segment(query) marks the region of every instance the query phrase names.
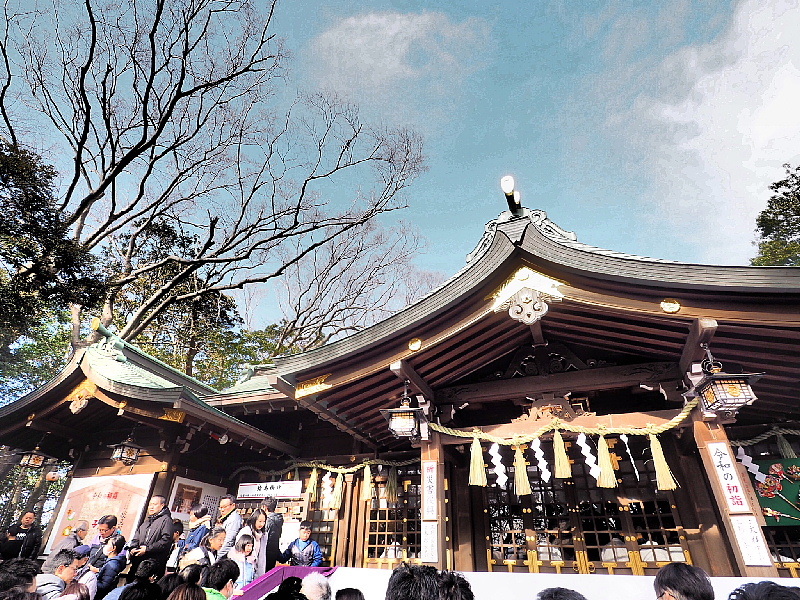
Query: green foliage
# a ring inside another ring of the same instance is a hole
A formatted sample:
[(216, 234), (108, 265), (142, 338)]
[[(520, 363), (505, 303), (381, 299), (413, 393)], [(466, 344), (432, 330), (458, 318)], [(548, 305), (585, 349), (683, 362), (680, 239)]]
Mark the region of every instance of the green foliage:
[(0, 143), (0, 364), (12, 359), (10, 348), (16, 340), (41, 322), (40, 317), (49, 310), (65, 309), (70, 302), (89, 307), (99, 303), (104, 290), (104, 278), (98, 270), (97, 259), (80, 244), (69, 237), (69, 229), (62, 217), (53, 187), (55, 172), (51, 166), (44, 164), (38, 155), (7, 143)]
[(47, 311), (40, 318), (38, 323), (30, 327), (26, 335), (16, 341), (10, 349), (10, 360), (6, 361), (0, 374), (0, 406), (33, 390), (50, 380), (66, 365), (70, 351), (70, 337), (71, 329), (69, 315), (66, 311)]
[(767, 206), (757, 217), (756, 224), (760, 236), (758, 256), (751, 260), (751, 265), (762, 266), (776, 265), (793, 266), (800, 266), (800, 166), (793, 168), (785, 163), (786, 174), (785, 178), (770, 185), (770, 189), (774, 192), (769, 201)]

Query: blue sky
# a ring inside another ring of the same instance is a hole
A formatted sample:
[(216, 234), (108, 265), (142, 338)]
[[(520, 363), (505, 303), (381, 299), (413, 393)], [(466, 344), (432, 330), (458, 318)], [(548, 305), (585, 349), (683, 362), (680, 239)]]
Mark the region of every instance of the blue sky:
[(425, 136), (429, 171), (408, 190), (409, 208), (401, 217), (415, 224), (429, 241), (429, 251), (417, 261), (424, 268), (454, 274), (481, 235), (485, 223), (505, 208), (498, 179), (513, 173), (526, 207), (542, 209), (563, 228), (577, 232), (580, 242), (647, 256), (702, 263), (745, 264), (754, 254), (754, 218), (769, 198), (768, 184), (783, 175), (782, 163), (800, 163), (800, 0), (720, 2), (672, 0), (650, 4), (626, 1), (449, 2), (325, 1), (292, 0), (279, 5), (276, 25), (293, 55), (290, 72), (297, 88), (333, 90), (359, 104), (365, 119), (412, 127)]

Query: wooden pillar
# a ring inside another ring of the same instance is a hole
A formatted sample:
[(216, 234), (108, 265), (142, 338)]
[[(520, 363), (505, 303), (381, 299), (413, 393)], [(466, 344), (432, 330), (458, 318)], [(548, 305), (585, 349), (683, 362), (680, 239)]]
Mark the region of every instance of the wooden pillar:
[(778, 572), (771, 558), (761, 527), (763, 521), (757, 514), (758, 506), (753, 504), (755, 496), (749, 476), (740, 472), (726, 433), (721, 423), (716, 419), (705, 421), (699, 409), (694, 409), (693, 416), (694, 435), (721, 517), (722, 524), (727, 534), (738, 572), (732, 575), (755, 577), (778, 577)]
[(438, 433), (431, 431), (429, 435), (429, 441), (421, 441), (422, 502), (421, 511), (421, 539), (422, 543), (421, 558), (423, 563), (442, 569), (447, 566), (447, 554), (448, 520), (447, 507), (445, 496), (445, 472), (444, 455), (441, 439)]

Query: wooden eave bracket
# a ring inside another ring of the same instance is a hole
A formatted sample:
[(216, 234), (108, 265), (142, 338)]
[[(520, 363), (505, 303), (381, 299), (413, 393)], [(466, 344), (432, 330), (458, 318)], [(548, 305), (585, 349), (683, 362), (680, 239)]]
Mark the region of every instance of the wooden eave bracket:
[(434, 394), (433, 390), (408, 362), (404, 360), (398, 360), (390, 364), (390, 369), (401, 381), (408, 381), (411, 388), (424, 397), (427, 401), (432, 402), (434, 398)]

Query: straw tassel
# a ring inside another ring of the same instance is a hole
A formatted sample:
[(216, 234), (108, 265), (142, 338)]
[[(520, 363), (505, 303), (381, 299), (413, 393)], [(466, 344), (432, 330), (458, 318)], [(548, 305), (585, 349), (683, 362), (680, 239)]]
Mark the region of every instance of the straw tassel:
[(554, 433), (553, 440), (555, 470), (554, 474), (556, 478), (564, 479), (571, 478), (572, 472), (564, 441), (560, 432), (557, 428)]
[(777, 447), (780, 454), (784, 459), (796, 459), (797, 455), (789, 442), (784, 436), (783, 434), (779, 433), (776, 435), (777, 439)]
[(515, 472), (514, 477), (516, 496), (529, 495), (532, 493), (527, 474), (527, 465), (523, 454), (522, 445), (518, 445), (515, 450), (514, 467)]
[(600, 468), (600, 475), (597, 482), (599, 488), (615, 488), (617, 485), (617, 481), (610, 455), (606, 439), (602, 434), (598, 440), (598, 464)]
[(329, 508), (332, 510), (337, 510), (341, 507), (343, 496), (343, 481), (344, 479), (343, 474), (339, 473), (335, 481), (332, 498)]
[(651, 448), (656, 474), (656, 478), (657, 488), (662, 491), (669, 490), (673, 490), (677, 488), (677, 483), (671, 471), (664, 455), (662, 446), (656, 435), (649, 433)]
[(373, 487), (371, 469), (369, 464), (367, 463), (364, 467), (362, 492), (361, 497), (362, 501), (368, 502), (372, 500), (373, 492)]
[(318, 470), (315, 466), (311, 472), (307, 486), (306, 490), (309, 495), (309, 501), (313, 502), (317, 500), (318, 477)]
[(391, 467), (388, 472), (386, 486), (386, 499), (388, 503), (396, 503), (398, 500), (398, 476), (396, 467)]
[(487, 479), (482, 447), (477, 438), (473, 438), (470, 451), (470, 460), (469, 485), (487, 487)]

